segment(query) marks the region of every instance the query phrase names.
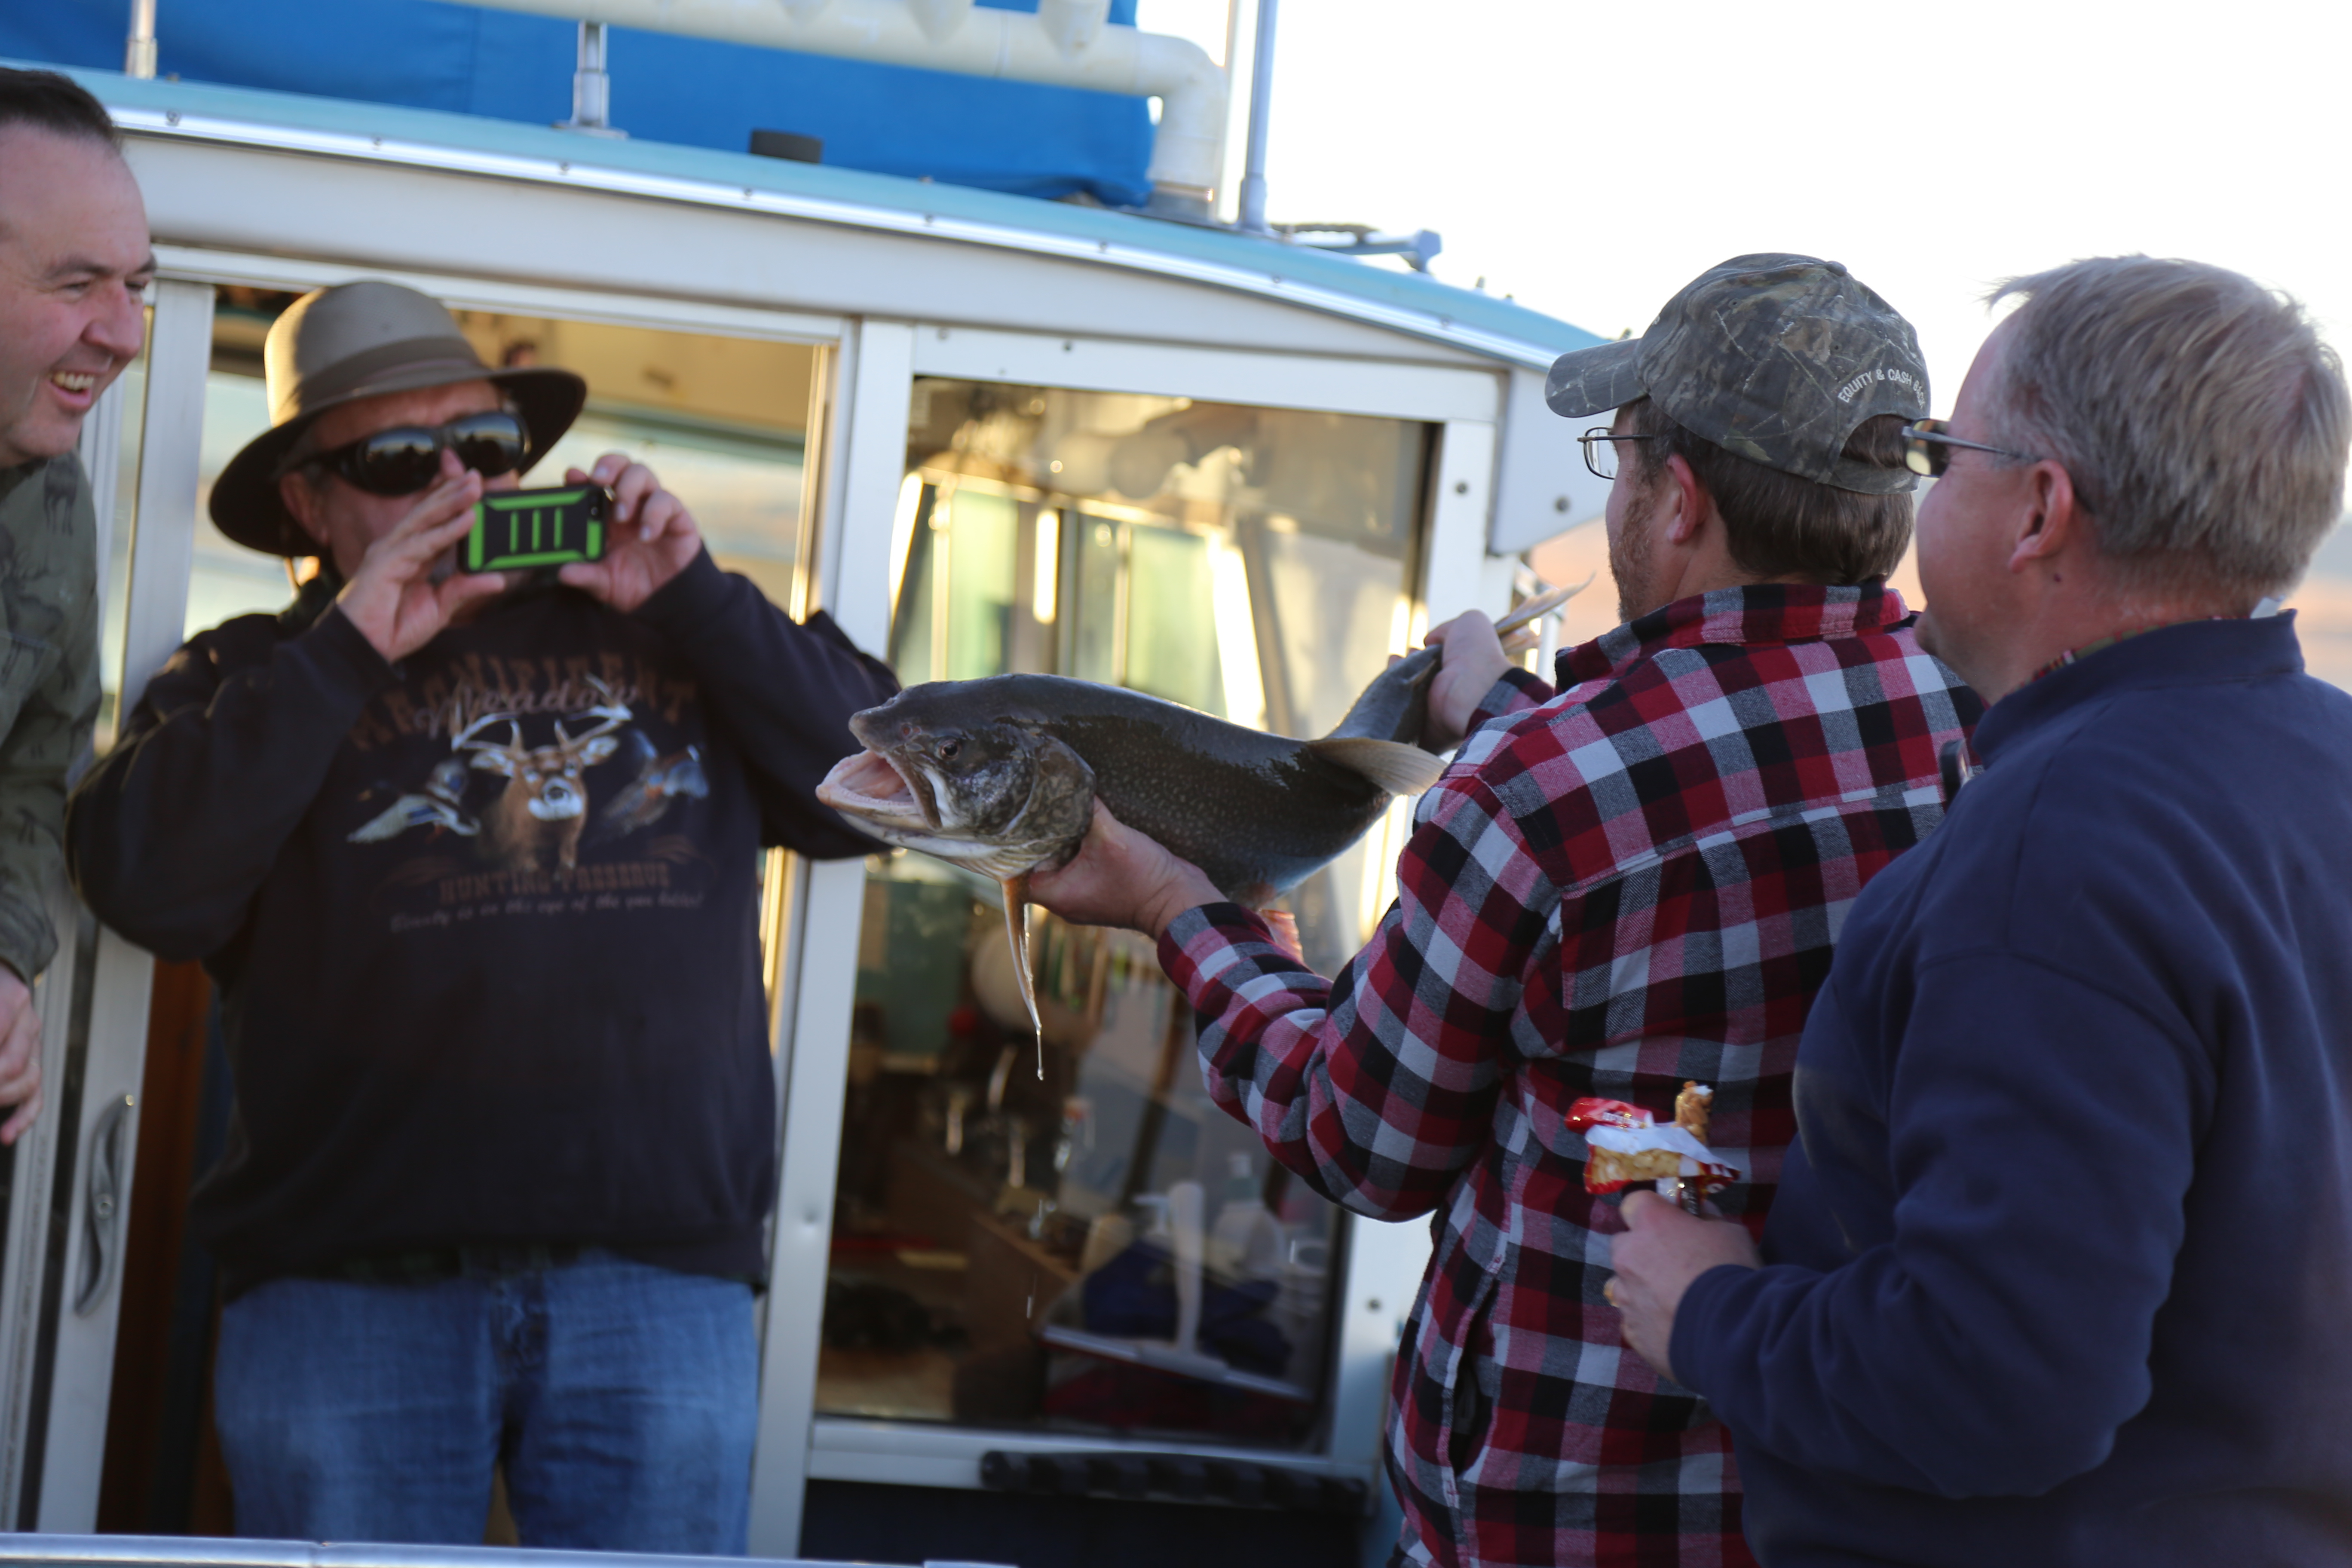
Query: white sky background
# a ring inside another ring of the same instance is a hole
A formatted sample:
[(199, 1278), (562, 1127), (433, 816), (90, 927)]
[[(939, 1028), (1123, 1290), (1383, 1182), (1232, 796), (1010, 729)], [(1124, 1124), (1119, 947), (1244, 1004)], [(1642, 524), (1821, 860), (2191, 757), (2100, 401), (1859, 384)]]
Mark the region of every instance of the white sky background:
[[(2302, 300), (2339, 352), (2352, 352), (2352, 5), (2246, 0), (2229, 5), (1998, 0), (1911, 5), (1833, 0), (1660, 5), (1529, 0), (1281, 0), (1267, 170), (1271, 220), (1356, 222), (1444, 237), (1434, 276), (1501, 294), (1607, 337), (1644, 330), (1667, 296), (1707, 267), (1744, 251), (1796, 251), (1840, 260), (1913, 321), (1929, 366), (1936, 412), (1946, 415), (1990, 321), (1980, 299), (1996, 281), (2083, 257), (2135, 252), (2201, 259), (2237, 269)], [(2352, 531), (2339, 531), (2293, 599), (2312, 670), (2352, 688)], [(1228, 0), (1139, 0), (1141, 27), (1187, 37), (1223, 58)], [(1255, 0), (1237, 0), (1242, 44), (1228, 166), (1238, 183)], [(1587, 637), (1614, 619), (1598, 595), (1570, 631)], [(1598, 539), (1559, 570), (1599, 563)]]
[[(1911, 6), (1877, 3), (1608, 5), (1526, 0), (1283, 0), (1267, 168), (1270, 217), (1437, 229), (1446, 241), (1434, 275), (1497, 292), (1606, 336), (1644, 329), (1668, 294), (1711, 264), (1745, 251), (1791, 250), (1840, 260), (1914, 321), (1928, 361), (1937, 411), (1948, 409), (1989, 321), (1979, 299), (1994, 280), (2086, 256), (2139, 251), (2225, 264), (2303, 299), (2339, 349), (2352, 348), (2352, 210), (2346, 198), (2352, 128), (2352, 6), (2249, 0), (2230, 5), (1990, 0)], [(1226, 0), (1139, 0), (1139, 26), (1191, 37), (1223, 57)], [(1237, 81), (1234, 163), (1237, 169), (1246, 76)], [(1241, 0), (1244, 69), (1253, 0)]]

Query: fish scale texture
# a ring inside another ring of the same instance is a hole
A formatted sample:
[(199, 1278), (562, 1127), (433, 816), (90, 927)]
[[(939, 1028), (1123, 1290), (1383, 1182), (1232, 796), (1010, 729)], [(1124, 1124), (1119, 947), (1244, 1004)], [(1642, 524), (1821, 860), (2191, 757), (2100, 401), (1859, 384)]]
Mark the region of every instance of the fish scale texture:
[(1402, 1557), (1439, 1564), (1749, 1564), (1729, 1437), (1704, 1404), (1622, 1348), (1616, 1312), (1602, 1300), (1617, 1208), (1583, 1190), (1584, 1140), (1564, 1123), (1575, 1100), (1596, 1095), (1643, 1105), (1665, 1121), (1685, 1079), (1715, 1086), (1712, 1145), (1749, 1176), (1719, 1201), (1759, 1232), (1794, 1126), (1790, 1078), (1808, 1006), (1828, 972), (1837, 928), (1862, 886), (1941, 820), (1937, 755), (1981, 710), (1972, 693), (1917, 647), (1900, 595), (1884, 587), (1772, 586), (1720, 591), (1668, 605), (1561, 656), (1562, 691), (1516, 670), (1498, 684), (1447, 775), (1423, 797), (1398, 867), (1399, 898), (1363, 952), (1328, 983), (1289, 957), (1255, 914), (1230, 904), (1187, 911), (1162, 938), (1161, 962), (1198, 1011), (1203, 1076), (1221, 1107), (1255, 1129), (1276, 1157), (1337, 1203), (1384, 1221), (1433, 1215), (1434, 1251), (1398, 1359), (1386, 1446), (1405, 1516)]

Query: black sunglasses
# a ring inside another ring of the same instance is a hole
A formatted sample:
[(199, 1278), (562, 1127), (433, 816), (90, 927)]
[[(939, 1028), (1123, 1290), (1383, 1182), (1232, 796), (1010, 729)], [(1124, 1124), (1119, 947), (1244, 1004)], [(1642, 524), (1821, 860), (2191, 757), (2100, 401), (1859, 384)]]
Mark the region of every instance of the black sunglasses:
[(2042, 459), (2030, 455), (1958, 437), (1949, 434), (1949, 422), (1937, 419), (1923, 419), (1906, 426), (1902, 432), (1906, 465), (1911, 471), (1923, 477), (1941, 478), (1948, 468), (1954, 447), (1979, 451), (2022, 462), (2036, 462)]
[(301, 464), (332, 472), (364, 492), (387, 497), (407, 496), (425, 489), (439, 477), (439, 453), (446, 448), (455, 452), (463, 467), (489, 478), (525, 468), (533, 457), (526, 427), (517, 415), (497, 410), (467, 416), (436, 427), (403, 426), (379, 431), (342, 446), (311, 455)]

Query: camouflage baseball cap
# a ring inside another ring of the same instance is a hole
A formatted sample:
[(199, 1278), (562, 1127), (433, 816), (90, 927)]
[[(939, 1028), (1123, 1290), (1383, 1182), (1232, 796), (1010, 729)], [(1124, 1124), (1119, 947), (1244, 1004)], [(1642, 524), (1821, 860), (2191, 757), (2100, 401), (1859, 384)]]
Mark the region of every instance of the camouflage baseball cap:
[(1762, 466), (1849, 490), (1879, 495), (1908, 490), (1916, 481), (1906, 468), (1884, 468), (1843, 458), (1843, 445), (1864, 420), (1885, 413), (1922, 418), (1929, 409), (1927, 373), (1910, 323), (1839, 264), (1798, 255), (1766, 253), (1733, 258), (1701, 275), (1670, 300), (1643, 336), (1565, 353), (1550, 367), (1545, 396), (1553, 412), (1570, 418), (1607, 413), (1647, 395), (1685, 429)]

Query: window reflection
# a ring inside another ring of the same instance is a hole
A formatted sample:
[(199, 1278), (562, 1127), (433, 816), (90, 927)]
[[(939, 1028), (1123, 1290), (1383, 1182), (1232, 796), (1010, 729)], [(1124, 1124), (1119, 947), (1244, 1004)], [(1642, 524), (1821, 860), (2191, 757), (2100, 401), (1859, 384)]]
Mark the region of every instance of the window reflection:
[[(1209, 1102), (1195, 1062), (1192, 1016), (1143, 939), (1032, 916), (1045, 1047), (1032, 1042), (995, 885), (917, 855), (870, 861), (817, 1407), (827, 1413), (1297, 1444), (1316, 1422), (1328, 1355), (1336, 1211), (1271, 1162), (1253, 1133)], [(1141, 396), (923, 379), (913, 388), (908, 472), (896, 522), (890, 662), (906, 683), (1033, 670), (1121, 684), (1244, 723), (1306, 736), (1328, 731), (1402, 637), (1429, 431), (1417, 424)], [(1310, 954), (1336, 967), (1387, 899), (1389, 852), (1360, 848), (1291, 895)]]
[[(585, 468), (605, 451), (619, 450), (653, 467), (666, 487), (684, 500), (719, 564), (748, 575), (778, 604), (792, 604), (800, 526), (806, 422), (816, 353), (814, 347), (548, 319), (458, 310), (459, 326), (488, 365), (549, 364), (577, 371), (590, 381), (588, 409), (522, 480), (529, 485), (560, 484), (566, 467)], [(226, 540), (209, 520), (210, 487), (232, 457), (270, 424), (261, 360), (266, 332), (296, 293), (225, 287), (216, 297), (212, 364), (206, 381), (194, 558), (184, 625), (189, 635), (237, 615), (278, 612), (291, 595), (284, 564)]]

